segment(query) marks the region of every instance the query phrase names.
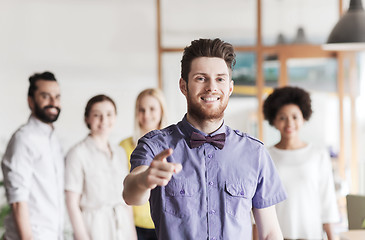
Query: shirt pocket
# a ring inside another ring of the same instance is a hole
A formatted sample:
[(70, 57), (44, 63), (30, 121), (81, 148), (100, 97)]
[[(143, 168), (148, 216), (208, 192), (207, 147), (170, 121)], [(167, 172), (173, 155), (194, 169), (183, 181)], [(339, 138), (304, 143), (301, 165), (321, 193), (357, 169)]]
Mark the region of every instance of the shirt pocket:
[(254, 187), (255, 185), (251, 182), (233, 182), (225, 181), (225, 193), (226, 209), (226, 213), (233, 216), (237, 218), (247, 215), (247, 212), (251, 211), (252, 205), (252, 199), (254, 192)]
[(194, 212), (196, 213), (200, 206), (199, 197), (199, 187), (197, 180), (189, 179), (176, 179), (172, 178), (169, 183), (169, 184), (165, 186), (165, 192), (164, 211), (180, 218), (187, 216)]

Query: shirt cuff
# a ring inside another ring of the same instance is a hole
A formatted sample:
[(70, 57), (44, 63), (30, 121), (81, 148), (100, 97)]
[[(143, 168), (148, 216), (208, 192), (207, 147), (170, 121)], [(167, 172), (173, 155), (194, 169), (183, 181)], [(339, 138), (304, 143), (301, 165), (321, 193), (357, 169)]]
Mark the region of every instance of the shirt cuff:
[(18, 202), (28, 202), (29, 198), (29, 194), (26, 192), (27, 193), (18, 194), (20, 193), (14, 194), (7, 194), (8, 203), (10, 204)]
[(258, 209), (270, 207), (270, 206), (275, 205), (285, 200), (286, 200), (287, 196), (285, 192), (280, 192), (280, 193), (276, 195), (276, 196), (272, 198), (267, 200), (263, 200), (255, 201), (253, 203), (253, 207)]

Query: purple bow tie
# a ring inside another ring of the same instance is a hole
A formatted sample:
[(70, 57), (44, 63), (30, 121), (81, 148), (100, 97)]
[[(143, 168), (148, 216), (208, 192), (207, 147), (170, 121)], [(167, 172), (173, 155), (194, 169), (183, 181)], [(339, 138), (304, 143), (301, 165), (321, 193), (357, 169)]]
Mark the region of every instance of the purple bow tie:
[(196, 148), (196, 147), (200, 146), (205, 143), (209, 143), (221, 149), (224, 147), (225, 139), (225, 133), (217, 134), (211, 137), (212, 136), (206, 136), (206, 137), (201, 134), (197, 133), (198, 132), (193, 132), (190, 139), (190, 143), (192, 148)]

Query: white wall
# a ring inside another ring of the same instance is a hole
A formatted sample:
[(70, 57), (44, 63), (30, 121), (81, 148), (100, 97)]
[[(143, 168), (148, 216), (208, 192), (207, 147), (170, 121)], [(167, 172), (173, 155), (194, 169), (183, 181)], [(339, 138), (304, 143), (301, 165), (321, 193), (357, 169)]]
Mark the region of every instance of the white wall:
[(4, 151), (5, 145), (10, 136), (22, 123), (26, 122), (30, 112), (27, 105), (28, 77), (35, 72), (42, 72), (46, 70), (53, 71), (61, 86), (62, 96), (62, 112), (56, 125), (66, 152), (70, 146), (84, 137), (87, 131), (83, 121), (83, 113), (85, 105), (88, 99), (96, 94), (103, 93), (112, 97), (116, 102), (119, 111), (117, 124), (113, 140), (117, 141), (132, 134), (133, 124), (134, 102), (138, 92), (147, 87), (157, 87), (157, 79), (156, 28), (155, 1), (147, 0), (130, 1), (124, 0), (95, 1), (45, 0), (20, 1), (2, 0), (0, 4), (0, 95), (1, 99), (0, 104), (1, 113), (0, 122), (0, 154)]
[[(145, 87), (157, 87), (156, 17), (155, 0), (95, 0), (91, 1), (81, 0), (0, 0), (0, 107), (1, 111), (0, 124), (0, 156), (12, 132), (28, 119), (29, 111), (26, 100), (29, 74), (46, 70), (54, 72), (61, 86), (63, 107), (60, 118), (56, 124), (65, 150), (85, 136), (87, 130), (83, 122), (83, 110), (88, 99), (94, 95), (101, 93), (109, 95), (116, 101), (119, 113), (117, 125), (112, 140), (117, 141), (132, 134), (133, 125), (134, 103), (137, 94)], [(164, 80), (163, 89), (167, 98), (168, 118), (170, 123), (180, 120), (186, 109), (186, 102), (178, 88), (181, 53), (164, 54), (163, 60), (165, 67), (163, 75)], [(190, 20), (188, 26), (196, 24), (195, 18), (200, 8), (207, 8), (208, 0), (202, 1), (187, 13), (193, 1), (187, 1), (185, 10), (180, 8), (180, 18), (172, 18), (168, 13), (179, 1), (167, 0), (162, 3), (163, 19), (168, 20), (163, 26), (165, 36), (162, 40), (168, 45), (183, 47), (179, 41), (171, 36), (186, 24), (188, 16)], [(226, 115), (226, 122), (234, 127), (256, 136), (253, 116), (251, 116), (257, 106), (257, 102), (252, 99), (231, 99)], [(240, 16), (240, 11), (236, 11), (235, 14), (227, 13), (232, 18), (225, 18), (230, 29), (237, 35), (236, 29), (241, 29), (247, 42), (253, 36), (251, 23), (244, 25), (233, 16)], [(206, 26), (213, 26), (221, 31), (223, 27), (210, 24), (216, 18), (214, 14), (208, 14), (209, 21), (198, 21), (204, 26), (197, 31), (182, 28), (188, 36), (205, 36), (208, 32), (214, 35), (219, 34)], [(239, 9), (253, 12), (255, 8), (254, 0), (229, 0), (230, 5), (234, 5)], [(209, 8), (212, 12), (221, 4), (216, 0)], [(271, 133), (270, 137), (264, 139), (269, 143), (275, 139)], [(275, 1), (271, 7), (280, 8), (280, 3)], [(226, 38), (236, 41), (229, 33)], [(322, 5), (329, 0), (322, 0)]]

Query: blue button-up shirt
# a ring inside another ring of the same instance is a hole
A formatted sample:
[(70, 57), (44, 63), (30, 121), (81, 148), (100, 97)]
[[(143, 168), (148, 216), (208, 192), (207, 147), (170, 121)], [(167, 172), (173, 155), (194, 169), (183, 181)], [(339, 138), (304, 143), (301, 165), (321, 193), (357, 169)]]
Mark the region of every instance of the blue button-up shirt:
[(174, 150), (171, 156), (166, 159), (170, 162), (181, 163), (183, 168), (180, 173), (173, 175), (169, 183), (164, 187), (157, 187), (151, 191), (150, 203), (151, 207), (151, 213), (159, 239), (183, 240), (192, 239), (251, 239), (251, 223), (250, 212), (252, 208), (266, 208), (284, 200), (286, 195), (271, 159), (261, 142), (245, 134), (223, 125), (211, 135), (226, 133), (226, 141), (223, 149), (219, 149), (208, 143), (196, 148), (190, 148), (190, 136), (193, 131), (206, 135), (189, 124), (185, 116), (181, 122), (161, 130), (152, 131), (140, 139), (137, 147), (131, 157), (131, 170), (140, 165), (149, 165), (155, 156), (162, 151), (169, 148)]

